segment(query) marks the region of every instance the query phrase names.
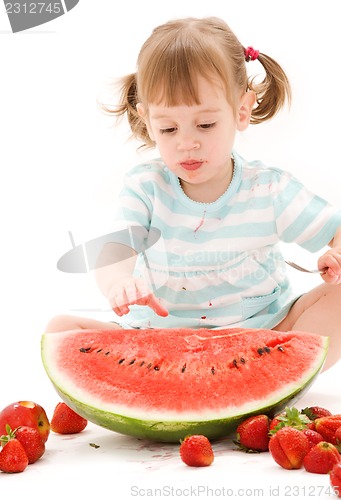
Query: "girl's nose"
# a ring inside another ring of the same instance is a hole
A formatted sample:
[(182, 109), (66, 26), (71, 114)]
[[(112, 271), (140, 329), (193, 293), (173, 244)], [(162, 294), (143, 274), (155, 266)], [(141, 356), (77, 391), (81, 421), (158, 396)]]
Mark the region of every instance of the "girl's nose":
[(179, 151), (187, 151), (196, 150), (200, 148), (200, 144), (198, 140), (194, 139), (187, 138), (183, 137), (185, 138), (181, 138), (179, 142), (177, 147)]

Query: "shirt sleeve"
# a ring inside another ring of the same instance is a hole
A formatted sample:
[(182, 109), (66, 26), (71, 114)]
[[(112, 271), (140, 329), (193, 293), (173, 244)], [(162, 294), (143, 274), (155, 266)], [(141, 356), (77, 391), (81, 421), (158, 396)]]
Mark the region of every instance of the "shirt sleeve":
[(139, 253), (143, 250), (150, 228), (152, 210), (152, 206), (150, 198), (144, 190), (143, 183), (139, 181), (138, 176), (134, 175), (134, 171), (126, 174), (123, 187), (119, 196), (119, 207), (115, 219), (115, 227), (128, 232), (131, 247)]
[(277, 229), (279, 237), (282, 241), (289, 243), (295, 242), (305, 249), (314, 252), (318, 251), (329, 243), (334, 236), (336, 231), (341, 224), (341, 210), (334, 207), (325, 200), (310, 191), (297, 179), (287, 172), (281, 172), (279, 181), (275, 188), (274, 205)]

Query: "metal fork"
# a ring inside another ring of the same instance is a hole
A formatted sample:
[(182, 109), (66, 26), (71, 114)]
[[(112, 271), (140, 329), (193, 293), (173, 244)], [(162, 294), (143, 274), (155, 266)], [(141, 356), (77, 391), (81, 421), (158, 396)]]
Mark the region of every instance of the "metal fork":
[(317, 269), (309, 270), (291, 261), (285, 261), (286, 263), (287, 264), (297, 270), (302, 272), (313, 273), (317, 273), (324, 274), (327, 270), (328, 268), (326, 267), (321, 269)]

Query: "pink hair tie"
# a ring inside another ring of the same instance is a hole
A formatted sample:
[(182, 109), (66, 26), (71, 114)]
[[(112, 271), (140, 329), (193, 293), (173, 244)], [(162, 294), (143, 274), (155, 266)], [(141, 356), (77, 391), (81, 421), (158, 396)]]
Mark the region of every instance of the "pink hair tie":
[(259, 50), (255, 50), (252, 46), (250, 46), (245, 49), (244, 48), (245, 60), (246, 62), (253, 61), (257, 59), (259, 55)]

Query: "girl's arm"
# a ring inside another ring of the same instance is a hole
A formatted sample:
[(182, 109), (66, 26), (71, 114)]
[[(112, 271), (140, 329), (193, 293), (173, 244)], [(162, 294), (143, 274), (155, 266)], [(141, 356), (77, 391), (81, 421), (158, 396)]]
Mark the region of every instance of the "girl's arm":
[(97, 284), (104, 296), (108, 299), (112, 309), (119, 317), (129, 313), (129, 306), (135, 304), (149, 306), (157, 314), (161, 316), (167, 316), (168, 312), (161, 304), (149, 288), (143, 279), (137, 278), (133, 275), (137, 254), (132, 248), (115, 243), (108, 243), (104, 247), (98, 259), (95, 273)]

